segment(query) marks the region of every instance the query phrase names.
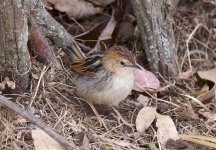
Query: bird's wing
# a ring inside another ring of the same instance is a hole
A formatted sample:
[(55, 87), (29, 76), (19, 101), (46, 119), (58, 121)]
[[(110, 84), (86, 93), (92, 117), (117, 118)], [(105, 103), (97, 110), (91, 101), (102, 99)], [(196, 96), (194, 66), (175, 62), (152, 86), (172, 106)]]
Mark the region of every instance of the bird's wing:
[(74, 62), (71, 66), (71, 70), (80, 74), (83, 75), (91, 77), (95, 77), (97, 72), (103, 67), (102, 60), (102, 55), (94, 55), (90, 57), (85, 59), (86, 60), (79, 60)]

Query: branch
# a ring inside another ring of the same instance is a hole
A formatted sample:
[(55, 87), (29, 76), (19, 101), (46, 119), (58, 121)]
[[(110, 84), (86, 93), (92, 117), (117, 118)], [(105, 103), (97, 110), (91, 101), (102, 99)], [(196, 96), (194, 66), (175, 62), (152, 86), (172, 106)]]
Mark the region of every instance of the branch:
[(0, 103), (5, 106), (19, 114), (19, 115), (23, 117), (31, 122), (36, 125), (43, 130), (49, 135), (52, 137), (68, 150), (77, 150), (78, 148), (76, 146), (73, 142), (69, 143), (64, 137), (59, 134), (54, 130), (52, 128), (48, 127), (46, 123), (45, 123), (41, 120), (37, 118), (33, 115), (27, 111), (21, 108), (14, 103), (10, 101), (5, 97), (0, 95)]
[(56, 21), (47, 11), (44, 6), (41, 0), (32, 0), (30, 1), (24, 1), (24, 2), (27, 7), (29, 14), (30, 12), (29, 16), (32, 15), (36, 22), (40, 27), (46, 36), (47, 37), (53, 41), (56, 46), (63, 49), (64, 50), (71, 56), (73, 60), (76, 59), (80, 59), (85, 58), (85, 56), (82, 52), (78, 45), (76, 43), (74, 39), (61, 24)]

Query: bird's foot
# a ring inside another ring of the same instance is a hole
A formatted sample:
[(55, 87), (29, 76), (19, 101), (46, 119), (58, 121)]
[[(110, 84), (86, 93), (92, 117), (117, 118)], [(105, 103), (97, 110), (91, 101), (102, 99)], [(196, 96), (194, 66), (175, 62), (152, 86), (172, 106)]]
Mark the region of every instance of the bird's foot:
[(112, 108), (116, 115), (114, 116), (118, 121), (119, 124), (123, 124), (122, 123), (129, 127), (133, 127), (134, 125), (127, 122), (122, 116), (119, 112), (120, 111), (117, 111), (113, 106)]
[(101, 118), (101, 117), (98, 113), (95, 107), (92, 103), (87, 102), (96, 116), (100, 124), (100, 126), (103, 126), (106, 130), (107, 132), (108, 130), (108, 129), (105, 123), (103, 118)]

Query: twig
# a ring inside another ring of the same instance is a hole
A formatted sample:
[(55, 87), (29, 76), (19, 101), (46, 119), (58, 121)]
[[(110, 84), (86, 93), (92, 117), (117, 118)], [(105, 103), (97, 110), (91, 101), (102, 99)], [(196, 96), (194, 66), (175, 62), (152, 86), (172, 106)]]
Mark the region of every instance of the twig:
[(211, 132), (212, 129), (216, 127), (216, 122), (215, 122), (206, 133), (208, 136), (209, 132)]
[(44, 75), (45, 74), (49, 67), (47, 67), (44, 65), (43, 69), (42, 69), (38, 83), (36, 87), (35, 92), (33, 96), (31, 101), (30, 106), (30, 108), (32, 104), (36, 96), (37, 96), (37, 91), (38, 93), (39, 86), (41, 82), (41, 80)]
[(216, 148), (216, 138), (212, 137), (205, 136), (195, 135), (179, 135), (181, 139), (187, 141), (192, 142), (198, 144), (199, 144), (210, 147), (215, 148)]
[(181, 70), (182, 72), (182, 68), (187, 54), (188, 58), (190, 71), (191, 69), (192, 71), (191, 59), (190, 58), (189, 47), (189, 43), (194, 36), (197, 30), (201, 27), (202, 27), (208, 31), (209, 31), (206, 27), (205, 25), (204, 27), (204, 25), (200, 23), (201, 24), (198, 24), (189, 36), (187, 40), (186, 41), (186, 51), (182, 60), (181, 65)]
[(79, 150), (73, 142), (68, 142), (64, 137), (59, 134), (54, 130), (52, 128), (48, 127), (46, 123), (44, 123), (44, 122), (27, 111), (21, 108), (14, 103), (9, 100), (5, 97), (1, 95), (0, 96), (0, 103), (5, 106), (14, 111), (23, 117), (31, 122), (36, 125), (43, 130), (49, 135), (57, 141), (68, 150)]
[(210, 112), (212, 111), (207, 107), (200, 101), (196, 98), (189, 95), (183, 94), (179, 94), (181, 95), (189, 98), (198, 104), (206, 110)]
[(149, 92), (145, 91), (146, 95), (147, 94), (152, 98), (158, 101), (160, 101), (174, 106), (178, 108), (180, 107), (180, 106), (172, 102), (168, 101), (158, 98), (155, 97), (150, 94)]

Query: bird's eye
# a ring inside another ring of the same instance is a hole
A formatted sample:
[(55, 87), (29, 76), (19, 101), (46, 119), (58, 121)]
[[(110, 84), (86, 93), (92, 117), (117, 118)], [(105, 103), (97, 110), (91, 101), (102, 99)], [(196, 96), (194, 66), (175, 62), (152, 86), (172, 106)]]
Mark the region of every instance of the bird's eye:
[(121, 61), (120, 62), (121, 65), (125, 65), (125, 62)]

